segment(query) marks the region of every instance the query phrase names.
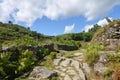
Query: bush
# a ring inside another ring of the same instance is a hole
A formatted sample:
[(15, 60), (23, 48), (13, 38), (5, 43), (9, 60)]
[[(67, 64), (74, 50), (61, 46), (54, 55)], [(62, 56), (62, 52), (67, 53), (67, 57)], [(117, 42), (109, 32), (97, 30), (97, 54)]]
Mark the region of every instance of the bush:
[(107, 69), (103, 71), (102, 74), (104, 77), (109, 77), (111, 73), (112, 72), (108, 69)]
[(116, 69), (120, 67), (120, 54), (116, 53), (117, 54), (109, 53), (108, 52), (107, 59), (109, 60), (107, 60), (110, 68), (112, 69)]
[(51, 52), (49, 56), (50, 60), (51, 59), (57, 58), (56, 57), (57, 52)]
[(42, 47), (37, 51), (36, 57), (37, 55), (38, 59), (41, 59), (47, 55), (48, 55), (49, 51), (49, 50)]
[(32, 68), (36, 60), (36, 59), (32, 51), (26, 50), (27, 51), (23, 52), (19, 60), (20, 66), (19, 64), (18, 71), (20, 73), (22, 73)]
[(4, 78), (7, 74), (5, 72), (3, 69), (3, 67), (0, 67), (0, 79)]
[(92, 44), (94, 45), (90, 45), (87, 49), (86, 53), (84, 55), (85, 59), (90, 66), (92, 66), (98, 61), (99, 57), (98, 51), (104, 48), (102, 47), (104, 46), (98, 45)]

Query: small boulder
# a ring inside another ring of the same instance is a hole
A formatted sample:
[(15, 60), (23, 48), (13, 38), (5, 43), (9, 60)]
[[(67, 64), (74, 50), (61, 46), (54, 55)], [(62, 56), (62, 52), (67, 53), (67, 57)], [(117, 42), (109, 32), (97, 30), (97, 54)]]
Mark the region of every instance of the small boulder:
[(107, 69), (108, 69), (103, 63), (99, 62), (98, 61), (95, 65), (94, 63), (94, 71), (97, 72), (98, 75), (101, 75), (103, 72), (104, 71)]
[(86, 71), (89, 75), (91, 71), (91, 69), (87, 63), (83, 63), (83, 68), (85, 71), (85, 73)]
[(57, 76), (57, 72), (54, 72), (43, 67), (39, 66), (35, 67), (31, 73), (30, 72), (29, 78), (35, 79), (48, 78), (52, 78), (53, 76)]

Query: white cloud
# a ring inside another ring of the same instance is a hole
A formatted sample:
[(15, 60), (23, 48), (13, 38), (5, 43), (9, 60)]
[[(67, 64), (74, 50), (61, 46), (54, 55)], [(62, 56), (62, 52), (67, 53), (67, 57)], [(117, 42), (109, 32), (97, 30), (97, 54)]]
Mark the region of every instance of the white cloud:
[(84, 28), (85, 32), (89, 32), (87, 31), (93, 27), (93, 25), (86, 25)]
[(46, 10), (44, 12), (45, 16), (46, 16), (51, 19), (54, 20), (60, 18), (62, 18), (72, 16), (78, 16), (82, 15), (86, 17), (88, 19), (86, 20), (91, 20), (99, 17), (104, 15), (106, 13), (116, 5), (120, 4), (120, 0), (68, 0), (70, 1), (66, 0), (47, 0), (46, 6)]
[[(74, 16), (80, 16), (82, 15), (86, 17), (88, 21), (102, 16), (115, 6), (118, 5), (120, 5), (120, 0), (0, 0), (0, 21), (2, 21), (4, 22), (9, 20), (10, 19), (10, 15), (12, 15), (16, 22), (23, 21), (21, 22), (25, 22), (29, 25), (31, 25), (35, 20), (39, 18), (40, 19), (44, 16), (45, 16), (52, 20), (56, 20), (56, 19), (69, 17)], [(16, 10), (17, 8), (17, 12)]]
[(73, 24), (74, 25), (65, 26), (64, 34), (65, 33), (72, 33), (74, 30), (75, 25)]
[[(101, 19), (103, 20), (99, 20), (96, 24), (97, 24), (103, 27), (104, 26), (108, 24), (107, 20), (105, 19)], [(94, 24), (89, 24), (91, 25), (86, 25), (84, 28), (85, 32), (86, 32), (93, 27), (94, 27)], [(112, 21), (112, 18), (108, 18), (111, 19)]]
[(109, 23), (107, 21), (106, 19), (102, 19), (104, 20), (99, 20), (97, 23), (98, 25), (103, 26)]

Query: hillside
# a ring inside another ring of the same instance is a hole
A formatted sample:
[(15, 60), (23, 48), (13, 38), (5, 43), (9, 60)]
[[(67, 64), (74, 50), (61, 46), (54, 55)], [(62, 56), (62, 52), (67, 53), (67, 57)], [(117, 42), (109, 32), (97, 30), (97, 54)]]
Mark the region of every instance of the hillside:
[[(3, 45), (4, 47), (4, 43), (6, 46), (8, 42), (8, 45), (10, 41), (10, 43), (14, 43), (15, 41), (22, 41), (18, 44), (22, 44), (22, 42), (26, 41), (23, 39), (27, 39), (28, 37), (28, 39), (41, 40), (45, 38), (45, 39), (49, 38), (49, 37), (42, 34), (38, 33), (34, 31), (32, 31), (28, 28), (27, 28), (14, 24), (11, 23), (5, 24), (1, 22), (0, 25), (0, 41)], [(12, 44), (14, 45), (16, 44)]]

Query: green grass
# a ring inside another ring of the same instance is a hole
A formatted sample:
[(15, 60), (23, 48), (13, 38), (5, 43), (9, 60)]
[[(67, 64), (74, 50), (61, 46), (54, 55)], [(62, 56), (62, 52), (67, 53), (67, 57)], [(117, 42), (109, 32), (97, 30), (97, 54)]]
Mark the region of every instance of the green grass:
[(98, 51), (102, 50), (104, 47), (102, 45), (98, 45), (94, 44), (92, 45), (90, 45), (87, 49), (86, 53), (84, 53), (85, 60), (86, 60), (89, 65), (92, 66), (96, 63), (97, 63), (98, 59), (99, 61), (99, 56)]
[(110, 69), (114, 69), (114, 70), (119, 68), (120, 66), (120, 54), (116, 53), (117, 54), (109, 53), (107, 54), (108, 64)]
[(51, 52), (50, 55), (46, 56), (46, 61), (43, 61), (39, 63), (40, 66), (44, 66), (50, 69), (54, 69), (54, 65), (51, 65), (53, 61), (53, 59), (57, 58), (56, 57), (57, 52), (56, 54), (56, 52)]

